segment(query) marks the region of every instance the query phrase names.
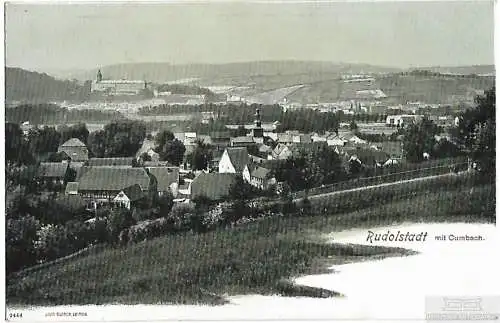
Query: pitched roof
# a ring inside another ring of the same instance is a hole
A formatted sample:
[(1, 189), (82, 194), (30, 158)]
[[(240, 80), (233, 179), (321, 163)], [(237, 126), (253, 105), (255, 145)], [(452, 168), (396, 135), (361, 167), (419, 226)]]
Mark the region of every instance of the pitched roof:
[(238, 137), (231, 137), (231, 139), (230, 139), (232, 143), (254, 143), (254, 141), (253, 137), (247, 136), (240, 136)]
[(226, 149), (227, 153), (233, 166), (237, 172), (241, 172), (244, 169), (245, 165), (249, 163), (250, 159), (248, 152), (246, 148), (247, 147), (229, 147), (227, 148)]
[(382, 151), (369, 149), (360, 148), (362, 149), (357, 149), (353, 151), (351, 156), (355, 156), (364, 164), (369, 165), (373, 165), (376, 163), (385, 163), (390, 157), (390, 155)]
[(143, 198), (145, 195), (138, 184), (135, 184), (125, 188), (122, 190), (125, 195), (127, 196), (130, 201), (136, 201)]
[(80, 139), (76, 138), (72, 138), (63, 143), (60, 147), (86, 147), (86, 146)]
[(260, 179), (264, 179), (268, 178), (271, 174), (271, 170), (263, 167), (257, 166), (251, 173), (251, 177), (255, 177)]
[(147, 167), (149, 173), (155, 177), (157, 181), (157, 190), (161, 192), (167, 191), (172, 183), (178, 183), (179, 179), (179, 167)]
[(236, 182), (236, 175), (227, 173), (202, 173), (195, 178), (191, 184), (191, 198), (193, 199), (201, 196), (205, 196), (213, 200), (218, 200), (223, 198), (229, 195), (230, 188), (232, 184)]
[(116, 157), (112, 158), (90, 158), (88, 162), (88, 166), (95, 167), (102, 167), (121, 166), (127, 166), (132, 167), (133, 161), (134, 161), (134, 157)]
[(37, 174), (40, 177), (63, 178), (66, 174), (67, 170), (69, 166), (67, 163), (55, 162), (46, 162), (48, 163), (42, 162), (44, 163), (40, 163), (40, 168), (39, 166)]
[(209, 134), (211, 138), (216, 140), (225, 139), (229, 139), (230, 137), (230, 132), (226, 131), (213, 131), (215, 132), (210, 132), (210, 134)]
[(267, 153), (272, 151), (272, 148), (271, 147), (264, 144), (261, 144), (259, 147), (259, 152)]
[(139, 184), (142, 190), (147, 190), (150, 182), (150, 178), (144, 168), (130, 168), (108, 167), (91, 167), (80, 176), (79, 183), (79, 190), (83, 191), (87, 190), (118, 191), (135, 184)]
[(65, 189), (65, 193), (67, 194), (71, 192), (78, 192), (79, 184), (78, 182), (68, 182)]
[(292, 143), (293, 141), (293, 135), (288, 133), (278, 133), (277, 136), (278, 137), (277, 141), (283, 143)]
[(272, 151), (272, 155), (275, 157), (279, 156), (285, 151), (290, 149), (285, 145), (281, 143), (278, 143)]
[(138, 151), (137, 150), (136, 157), (142, 156), (141, 155), (144, 153), (146, 153), (152, 149), (154, 150), (155, 146), (156, 145), (154, 140), (152, 140), (144, 139), (144, 140), (141, 146)]
[(211, 145), (212, 143), (212, 138), (208, 135), (198, 135), (197, 139), (202, 141), (204, 144)]
[(67, 147), (69, 146), (64, 147), (60, 146), (58, 150), (59, 153), (63, 153), (69, 158), (73, 161), (86, 161), (89, 159), (88, 156), (88, 151), (86, 147)]

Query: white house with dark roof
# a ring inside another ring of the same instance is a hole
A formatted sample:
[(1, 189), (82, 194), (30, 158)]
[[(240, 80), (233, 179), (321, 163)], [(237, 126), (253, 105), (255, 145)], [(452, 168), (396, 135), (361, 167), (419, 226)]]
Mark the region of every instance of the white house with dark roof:
[(245, 166), (250, 162), (250, 158), (246, 147), (228, 147), (224, 152), (219, 162), (219, 173), (237, 173), (241, 174)]
[(117, 206), (121, 206), (130, 209), (137, 202), (146, 198), (147, 196), (141, 189), (141, 188), (138, 184), (134, 184), (121, 190), (117, 195), (113, 198), (112, 203)]
[(265, 190), (276, 184), (276, 180), (271, 169), (263, 167), (257, 164), (253, 163), (245, 166), (243, 173), (243, 179), (250, 184), (258, 189)]

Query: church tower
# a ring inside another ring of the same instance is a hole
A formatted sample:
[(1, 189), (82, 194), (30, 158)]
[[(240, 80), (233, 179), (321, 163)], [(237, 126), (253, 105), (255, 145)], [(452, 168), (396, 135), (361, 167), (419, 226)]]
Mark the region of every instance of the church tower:
[(253, 135), (254, 139), (261, 140), (263, 141), (263, 129), (261, 124), (260, 113), (260, 109), (257, 108), (256, 110), (255, 119), (255, 125), (253, 131)]
[(100, 68), (97, 73), (97, 77), (96, 80), (97, 82), (101, 82), (102, 80), (102, 74), (100, 70)]

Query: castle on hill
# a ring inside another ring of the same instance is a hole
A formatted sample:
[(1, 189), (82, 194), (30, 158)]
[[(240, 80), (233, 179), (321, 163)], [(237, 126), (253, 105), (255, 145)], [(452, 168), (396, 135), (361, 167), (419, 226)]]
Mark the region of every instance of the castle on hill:
[(95, 93), (97, 92), (106, 95), (118, 96), (123, 95), (138, 95), (147, 88), (147, 82), (143, 80), (105, 80), (100, 70), (97, 73), (96, 79), (92, 81), (91, 86), (91, 92)]

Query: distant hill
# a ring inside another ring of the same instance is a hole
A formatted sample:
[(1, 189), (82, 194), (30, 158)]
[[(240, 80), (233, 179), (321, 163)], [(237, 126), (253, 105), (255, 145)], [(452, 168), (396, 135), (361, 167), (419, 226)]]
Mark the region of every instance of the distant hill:
[(471, 66), (466, 66), (438, 67), (440, 66), (434, 67), (427, 67), (413, 68), (409, 70), (426, 70), (437, 73), (442, 73), (447, 74), (445, 73), (456, 74), (475, 74), (479, 75), (484, 74), (495, 74), (495, 65), (473, 65)]
[(59, 100), (84, 99), (86, 94), (86, 88), (74, 81), (58, 80), (44, 73), (31, 72), (20, 68), (15, 68), (5, 67), (5, 93), (7, 102), (18, 101), (33, 103), (42, 103), (50, 101)]
[[(257, 82), (264, 77), (293, 77), (295, 83), (301, 76), (307, 76), (309, 80), (312, 74), (319, 79), (342, 73), (362, 73), (395, 72), (399, 69), (374, 66), (366, 64), (349, 64), (325, 62), (303, 61), (258, 61), (251, 62), (220, 64), (202, 64), (174, 65), (167, 63), (137, 63), (110, 65), (100, 68), (105, 78), (114, 79), (144, 79), (151, 82), (171, 82), (183, 79), (196, 78), (195, 82), (205, 85), (247, 85), (253, 82)], [(90, 80), (95, 78), (98, 68), (82, 73), (66, 73), (58, 76), (82, 80)]]

